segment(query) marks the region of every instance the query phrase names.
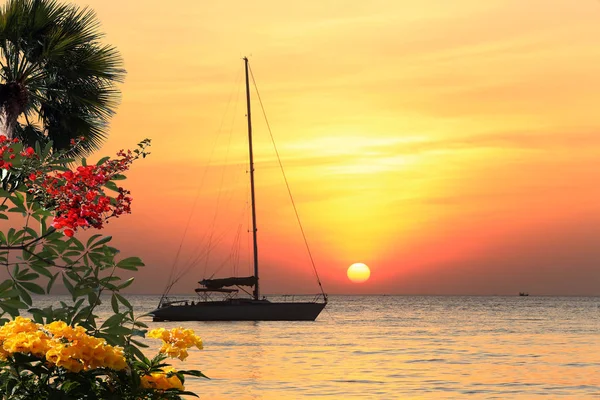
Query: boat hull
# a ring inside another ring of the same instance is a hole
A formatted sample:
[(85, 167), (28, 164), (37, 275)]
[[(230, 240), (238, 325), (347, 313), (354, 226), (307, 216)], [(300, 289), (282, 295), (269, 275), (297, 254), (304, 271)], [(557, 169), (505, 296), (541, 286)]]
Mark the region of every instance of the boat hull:
[(151, 312), (154, 321), (314, 321), (327, 303), (305, 302), (272, 302), (265, 300), (247, 300), (243, 301), (237, 300), (206, 302), (202, 302), (192, 305), (184, 305), (180, 304), (163, 306)]

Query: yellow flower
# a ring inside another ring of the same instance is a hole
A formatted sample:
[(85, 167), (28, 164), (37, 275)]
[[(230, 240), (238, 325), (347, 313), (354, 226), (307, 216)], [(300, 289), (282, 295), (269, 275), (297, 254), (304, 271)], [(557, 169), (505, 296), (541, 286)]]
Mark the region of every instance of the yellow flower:
[(76, 373), (84, 369), (86, 370), (103, 367), (119, 370), (125, 369), (127, 364), (121, 347), (108, 345), (105, 340), (88, 335), (84, 327), (78, 326), (73, 327), (68, 325), (63, 321), (55, 321), (44, 326), (37, 324), (26, 318), (18, 317), (0, 328), (0, 360), (4, 360), (14, 353), (24, 353), (46, 358), (50, 363)]
[(141, 386), (144, 388), (151, 388), (155, 389), (164, 390), (175, 388), (183, 391), (184, 387), (181, 381), (178, 376), (174, 374), (177, 371), (171, 367), (163, 367), (161, 372), (153, 373), (149, 375), (145, 375), (141, 377)]
[(203, 349), (203, 344), (201, 338), (196, 335), (192, 329), (174, 328), (169, 331), (163, 328), (159, 328), (150, 331), (147, 335), (151, 338), (161, 339), (163, 344), (159, 351), (159, 352), (167, 355), (173, 358), (178, 358), (181, 360), (185, 360), (188, 355), (187, 349), (195, 345), (199, 349)]
[(46, 354), (46, 359), (50, 362), (54, 364), (59, 367), (63, 367), (69, 371), (77, 373), (81, 371), (84, 366), (82, 362), (73, 355), (76, 355), (77, 349), (67, 344), (58, 342), (54, 342), (53, 344)]
[(156, 329), (150, 330), (148, 333), (148, 337), (151, 338), (161, 339), (163, 335), (166, 330), (163, 328), (158, 328)]
[(33, 322), (29, 319), (18, 316), (13, 320), (0, 327), (0, 341), (2, 341), (8, 337), (17, 334), (21, 332), (33, 332), (39, 329), (39, 325)]
[(3, 350), (9, 354), (18, 352), (23, 353), (27, 353), (42, 357), (43, 357), (47, 350), (49, 337), (44, 333), (40, 331), (34, 332), (19, 332), (7, 338), (2, 345)]
[(29, 354), (33, 354), (37, 356), (43, 356), (47, 347), (46, 342), (49, 338), (42, 332), (38, 331), (39, 325), (26, 318), (21, 317), (17, 317), (13, 320), (0, 327), (0, 359), (4, 360), (13, 353), (17, 352)]

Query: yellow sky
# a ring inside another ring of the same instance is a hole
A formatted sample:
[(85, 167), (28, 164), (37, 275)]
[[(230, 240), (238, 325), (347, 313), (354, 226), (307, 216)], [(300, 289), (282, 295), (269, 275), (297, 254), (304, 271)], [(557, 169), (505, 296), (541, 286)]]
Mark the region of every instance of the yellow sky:
[[(138, 278), (138, 292), (160, 291), (171, 267), (202, 176), (208, 170), (201, 192), (183, 253), (193, 254), (193, 241), (207, 235), (214, 215), (215, 185), (221, 181), (223, 159), (228, 161), (227, 174), (244, 161), (243, 93), (239, 92), (243, 56), (248, 55), (326, 291), (341, 293), (513, 293), (598, 294), (600, 290), (599, 246), (600, 196), (598, 165), (600, 146), (600, 3), (592, 0), (535, 0), (307, 1), (131, 1), (97, 0), (83, 2), (97, 11), (108, 41), (120, 49), (128, 71), (121, 104), (102, 154), (130, 146), (147, 136), (153, 139), (152, 156), (135, 166), (128, 182), (135, 199), (134, 214), (112, 223), (110, 231), (124, 251), (141, 256), (149, 266)], [(316, 292), (291, 210), (255, 100), (259, 233), (265, 292)], [(371, 281), (360, 285), (348, 283), (344, 270), (355, 261), (371, 265)], [(244, 201), (220, 211), (219, 217), (235, 224)], [(200, 272), (192, 272), (177, 291), (191, 291), (204, 272), (204, 263)], [(223, 243), (213, 254), (226, 254), (232, 245)], [(234, 146), (226, 153), (230, 135)], [(246, 179), (242, 165), (240, 183)]]

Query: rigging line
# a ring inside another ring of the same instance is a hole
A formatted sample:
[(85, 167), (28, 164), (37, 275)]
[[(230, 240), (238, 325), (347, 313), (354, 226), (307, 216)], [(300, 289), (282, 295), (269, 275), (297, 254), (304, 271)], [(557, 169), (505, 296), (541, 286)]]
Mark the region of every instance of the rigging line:
[[(231, 276), (236, 276), (237, 270), (237, 265), (239, 258), (240, 239), (241, 235), (241, 229), (244, 223), (239, 223), (237, 229), (236, 234), (232, 243), (230, 252), (228, 256), (211, 275), (211, 278), (215, 276), (227, 263), (231, 264), (233, 268), (233, 275)], [(240, 219), (242, 219), (244, 215), (242, 215)]]
[(286, 186), (293, 208), (308, 254), (320, 289), (326, 302), (327, 296), (324, 291), (312, 254), (309, 247), (303, 227), (300, 220), (299, 216), (284, 169), (279, 154), (265, 110), (262, 101), (251, 67), (249, 66), (250, 73), (257, 95), (261, 109), (274, 149)]
[[(221, 199), (223, 195), (223, 187), (225, 175), (225, 171), (228, 164), (231, 147), (234, 125), (235, 127), (235, 114), (236, 116), (241, 85), (238, 85), (238, 90), (233, 112), (232, 117), (232, 122), (230, 126), (228, 140), (225, 157), (221, 171), (221, 175), (220, 180), (216, 206), (211, 224), (209, 228), (210, 232), (209, 239), (209, 248), (212, 241), (214, 234), (214, 228), (216, 224), (216, 221), (220, 211)], [(203, 274), (203, 278), (205, 277), (210, 257), (210, 250), (206, 255), (204, 266)]]
[[(191, 211), (185, 226), (183, 235), (174, 260), (165, 289), (161, 297), (161, 301), (169, 292), (173, 285), (168, 283), (172, 281), (177, 268), (177, 264), (182, 249), (185, 238), (187, 234), (196, 205), (199, 197), (201, 188), (202, 188), (207, 171), (212, 161), (216, 146), (216, 138), (215, 143), (212, 148), (209, 156), (209, 160), (203, 172), (200, 184), (197, 188)], [(241, 76), (241, 72), (238, 68), (238, 71), (233, 88), (231, 89), (227, 104), (217, 132), (217, 136), (222, 129), (226, 114), (231, 102), (236, 87), (238, 87), (238, 95), (236, 99), (236, 108), (237, 106), (237, 99), (239, 99), (239, 81)], [(176, 282), (181, 278), (175, 278)]]
[[(209, 246), (202, 248), (198, 254), (194, 256), (190, 256), (188, 260), (189, 265), (192, 266), (199, 262), (202, 258), (206, 256), (206, 254), (211, 252), (218, 247), (218, 246), (229, 233), (233, 230), (234, 226), (230, 226), (222, 231), (221, 231), (214, 241), (209, 244)], [(243, 209), (239, 218), (243, 217), (244, 212), (245, 210)], [(187, 268), (185, 273), (189, 272), (190, 268)], [(178, 277), (179, 280), (182, 276)]]
[(241, 222), (238, 226), (237, 234), (236, 235), (235, 242), (233, 250), (234, 254), (233, 253), (232, 272), (233, 276), (237, 276), (240, 251), (241, 233), (241, 229), (243, 225)]
[[(223, 129), (224, 122), (236, 87), (237, 87), (237, 94), (235, 100), (232, 118), (234, 118), (237, 111), (237, 106), (238, 106), (241, 87), (240, 83), (242, 74), (238, 68), (238, 73), (233, 87), (230, 94), (224, 115), (223, 115), (218, 132), (219, 134)], [(201, 250), (193, 262), (189, 260), (194, 259), (194, 255), (190, 256), (182, 268), (182, 271), (178, 274), (176, 279), (179, 280), (189, 272), (200, 259), (203, 254)], [(202, 179), (203, 183), (208, 169), (211, 165), (216, 146), (216, 141), (212, 149), (208, 164), (205, 170)], [(196, 247), (197, 251), (206, 240), (206, 230), (204, 235)], [(214, 235), (211, 233), (208, 246), (209, 248), (211, 247), (210, 243)], [(229, 131), (230, 136), (233, 129), (234, 120)], [(212, 232), (213, 227), (211, 224), (209, 231)]]
[(219, 232), (217, 239), (214, 239), (216, 234), (214, 231), (211, 235), (211, 240), (203, 246), (199, 246), (195, 249), (194, 253), (190, 255), (184, 265), (186, 265), (186, 269), (181, 274), (185, 274), (190, 271), (192, 267), (199, 263), (201, 258), (205, 257), (206, 253), (209, 252), (209, 253), (220, 244), (222, 240), (229, 232), (229, 231), (234, 228), (230, 227)]
[[(193, 261), (190, 257), (190, 264), (193, 265), (201, 260), (200, 259), (206, 256), (206, 253), (209, 253), (217, 248), (218, 246), (231, 231), (233, 231), (233, 224), (227, 228), (227, 229), (223, 230), (217, 238), (215, 243), (211, 242), (210, 246), (203, 249), (204, 252), (201, 252)], [(246, 206), (244, 206), (239, 215), (238, 220), (242, 220), (246, 212)], [(220, 271), (221, 267), (220, 267), (211, 274), (211, 279), (215, 275)], [(206, 278), (205, 274), (202, 278)]]

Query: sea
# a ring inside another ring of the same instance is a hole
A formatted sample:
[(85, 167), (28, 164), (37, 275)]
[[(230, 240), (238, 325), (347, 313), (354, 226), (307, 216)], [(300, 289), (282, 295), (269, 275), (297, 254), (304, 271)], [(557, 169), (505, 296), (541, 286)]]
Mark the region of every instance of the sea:
[[(211, 379), (190, 378), (186, 379), (186, 389), (196, 393), (203, 399), (528, 399), (600, 399), (600, 297), (480, 296), (390, 296), (330, 296), (328, 305), (315, 322), (154, 322), (146, 318), (151, 328), (180, 326), (194, 329), (204, 342), (204, 350), (191, 350), (186, 362), (173, 362), (178, 368), (199, 369)], [(158, 296), (128, 296), (139, 313), (151, 311), (158, 303)], [(35, 300), (48, 304), (66, 298), (62, 296), (49, 296)], [(149, 338), (147, 354), (153, 357), (159, 345)], [(100, 316), (106, 318), (111, 315), (110, 306), (104, 303), (99, 309)]]

